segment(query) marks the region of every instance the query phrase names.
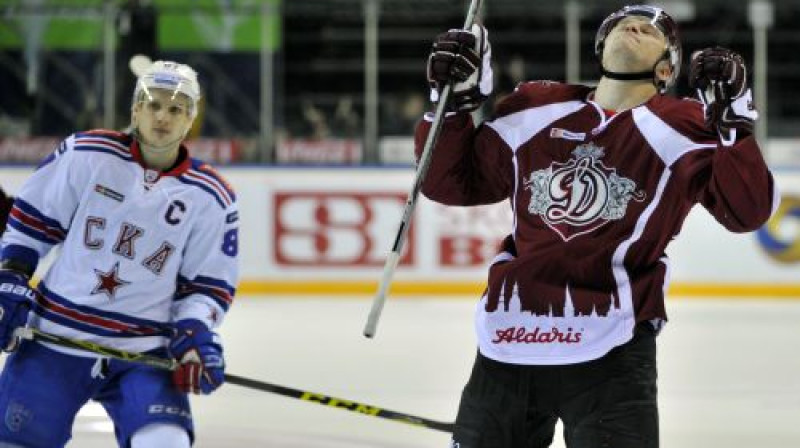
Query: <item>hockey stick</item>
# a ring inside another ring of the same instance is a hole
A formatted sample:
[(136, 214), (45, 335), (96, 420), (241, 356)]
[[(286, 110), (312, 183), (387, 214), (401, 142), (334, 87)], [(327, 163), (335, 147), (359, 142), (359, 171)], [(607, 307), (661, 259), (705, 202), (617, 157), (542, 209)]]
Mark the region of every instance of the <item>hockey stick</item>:
[[(432, 149), (441, 130), (445, 110), (453, 87), (451, 83), (447, 83), (443, 88), (438, 101), (430, 131), (427, 136), (420, 159), (412, 188), (408, 196), (403, 215), (391, 251), (387, 257), (377, 293), (373, 300), (364, 331), (364, 336), (371, 339), (376, 332), (378, 321), (385, 303), (391, 281), (400, 259), (402, 249), (406, 239), (411, 220), (422, 185), (430, 165)], [(471, 0), (463, 29), (470, 29), (480, 8), (481, 0)]]
[[(442, 422), (386, 409), (367, 404), (308, 391), (278, 385), (230, 374), (225, 374), (225, 382), (248, 388), (264, 391), (334, 408), (346, 410), (360, 414), (388, 419), (393, 421), (445, 432), (452, 432), (454, 424)], [(17, 337), (49, 343), (64, 347), (95, 353), (103, 356), (146, 365), (165, 370), (174, 370), (178, 364), (177, 360), (158, 357), (142, 353), (130, 352), (96, 344), (91, 342), (72, 339), (43, 332), (34, 328), (19, 328), (15, 333)]]

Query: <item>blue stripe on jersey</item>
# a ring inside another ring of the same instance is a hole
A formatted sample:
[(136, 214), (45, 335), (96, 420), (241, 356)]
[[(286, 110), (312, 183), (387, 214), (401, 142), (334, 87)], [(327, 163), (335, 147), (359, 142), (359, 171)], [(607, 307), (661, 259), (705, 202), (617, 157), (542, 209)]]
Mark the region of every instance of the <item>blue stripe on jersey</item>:
[(127, 153), (127, 155), (106, 146), (98, 145), (77, 145), (74, 146), (74, 150), (78, 151), (99, 152), (109, 154), (117, 157), (123, 160), (128, 161), (133, 161), (133, 157)]
[[(36, 168), (37, 170), (47, 165), (57, 158), (55, 153), (50, 153), (45, 159), (41, 160), (39, 164)], [(62, 141), (62, 145), (64, 144)]]
[(213, 299), (226, 313), (232, 303), (235, 292), (235, 288), (221, 280), (208, 277), (200, 276), (191, 281), (184, 277), (179, 275), (178, 278), (178, 291), (175, 296), (175, 300), (181, 300), (193, 294), (201, 294)]
[(182, 182), (197, 186), (212, 195), (223, 208), (225, 208), (235, 201), (235, 194), (226, 181), (208, 164), (197, 159), (191, 159), (191, 167), (177, 178)]
[(235, 288), (224, 281), (210, 277), (204, 276), (197, 276), (193, 283), (221, 289), (227, 292), (232, 297), (235, 293)]
[(49, 217), (45, 215), (32, 205), (21, 198), (17, 197), (14, 202), (14, 207), (18, 208), (26, 214), (36, 218), (49, 228), (62, 232), (66, 235), (67, 229), (63, 228), (58, 220)]
[(126, 152), (128, 152), (133, 139), (131, 135), (116, 131), (103, 129), (96, 130), (78, 132), (74, 134), (76, 140), (103, 140), (109, 145), (114, 146)]
[(33, 238), (45, 243), (53, 245), (57, 244), (65, 239), (67, 232), (58, 221), (45, 215), (32, 205), (18, 197), (15, 199), (13, 208), (9, 216), (8, 224), (17, 230)]
[(44, 243), (50, 245), (56, 245), (61, 241), (50, 237), (45, 233), (34, 228), (28, 226), (14, 218), (10, 216), (7, 223), (8, 227), (12, 228), (36, 240)]
[(134, 161), (133, 157), (129, 150), (130, 139), (122, 137), (128, 137), (123, 134), (119, 134), (118, 138), (113, 138), (111, 135), (94, 133), (77, 133), (75, 139), (74, 150), (79, 151), (99, 152), (113, 155), (127, 161)]
[(212, 166), (207, 163), (197, 159), (191, 159), (191, 171), (195, 174), (201, 175), (221, 187), (225, 195), (227, 195), (232, 202), (236, 197), (235, 193), (228, 183)]
[(44, 159), (42, 160), (36, 168), (38, 170), (55, 160), (63, 154), (68, 149), (67, 140), (62, 140), (59, 144), (57, 148)]
[(211, 187), (207, 184), (202, 182), (188, 179), (184, 176), (176, 177), (180, 182), (191, 185), (197, 186), (211, 195), (224, 210), (227, 206), (223, 201), (222, 197)]
[(124, 314), (113, 312), (105, 311), (92, 307), (76, 304), (56, 294), (47, 288), (44, 282), (39, 282), (38, 289), (44, 297), (38, 297), (33, 309), (35, 313), (46, 319), (58, 324), (84, 332), (106, 337), (171, 336), (172, 330), (169, 324), (145, 319), (137, 318)]

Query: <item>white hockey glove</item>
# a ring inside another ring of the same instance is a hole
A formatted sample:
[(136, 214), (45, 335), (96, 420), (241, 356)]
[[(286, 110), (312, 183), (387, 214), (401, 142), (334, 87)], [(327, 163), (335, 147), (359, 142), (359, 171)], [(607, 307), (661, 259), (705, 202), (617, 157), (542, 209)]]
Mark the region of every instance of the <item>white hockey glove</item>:
[(723, 144), (730, 144), (736, 140), (737, 132), (742, 136), (751, 135), (758, 114), (753, 103), (751, 90), (747, 86), (747, 72), (743, 57), (727, 48), (715, 47), (698, 51), (692, 55), (689, 78), (690, 87), (697, 90), (698, 96), (704, 107), (706, 125), (718, 132)]
[(427, 77), (431, 87), (430, 100), (437, 104), (443, 87), (448, 83), (454, 83), (446, 110), (450, 112), (473, 111), (480, 107), (483, 102), (491, 94), (493, 87), (493, 75), (491, 67), (491, 47), (488, 40), (488, 32), (482, 25), (474, 24), (470, 31), (457, 29), (452, 29), (437, 36), (433, 43), (432, 50), (427, 63)]

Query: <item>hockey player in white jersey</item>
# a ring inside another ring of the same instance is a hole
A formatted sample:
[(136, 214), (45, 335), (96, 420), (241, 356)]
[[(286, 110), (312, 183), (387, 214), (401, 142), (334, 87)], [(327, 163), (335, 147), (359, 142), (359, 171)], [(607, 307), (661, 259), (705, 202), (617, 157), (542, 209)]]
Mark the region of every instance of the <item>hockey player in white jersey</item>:
[[(120, 447), (190, 447), (194, 438), (188, 393), (209, 394), (225, 380), (222, 344), (214, 332), (231, 304), (238, 278), (238, 220), (235, 195), (229, 185), (207, 164), (191, 158), (182, 143), (196, 115), (200, 91), (195, 71), (187, 65), (157, 60), (139, 79), (133, 95), (130, 133), (101, 130), (75, 133), (61, 142), (52, 155), (45, 159), (16, 195), (0, 253), (0, 345), (12, 352), (0, 378), (0, 445), (31, 448), (63, 447), (69, 439), (75, 414), (89, 399), (102, 403), (115, 425), (115, 433)], [(181, 362), (177, 371), (170, 372), (31, 341), (17, 342), (13, 330), (26, 324), (44, 331), (126, 350), (173, 357)], [(34, 291), (28, 283), (40, 260), (57, 245), (61, 249)]]

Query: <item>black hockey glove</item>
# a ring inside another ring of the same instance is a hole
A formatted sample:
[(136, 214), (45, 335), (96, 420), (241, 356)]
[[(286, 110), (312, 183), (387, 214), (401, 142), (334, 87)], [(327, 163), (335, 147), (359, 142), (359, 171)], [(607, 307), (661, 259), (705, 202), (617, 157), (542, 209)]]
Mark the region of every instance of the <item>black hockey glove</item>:
[(751, 90), (747, 86), (747, 72), (743, 58), (738, 54), (728, 49), (720, 47), (713, 47), (704, 49), (693, 54), (690, 67), (689, 80), (689, 86), (697, 90), (698, 96), (704, 107), (706, 125), (711, 128), (717, 130), (723, 140), (736, 138), (732, 131), (737, 129), (741, 136), (752, 134), (754, 123), (758, 115), (753, 103)]
[(4, 229), (6, 228), (6, 224), (13, 204), (13, 197), (6, 195), (4, 191), (0, 187), (0, 235), (4, 234)]
[(488, 34), (485, 28), (476, 24), (470, 31), (457, 29), (452, 29), (436, 37), (427, 64), (427, 75), (431, 90), (430, 100), (436, 103), (445, 84), (453, 82), (453, 86), (447, 107), (448, 112), (470, 111), (477, 110), (491, 92), (493, 85), (493, 77), (491, 67), (491, 47), (488, 41)]

